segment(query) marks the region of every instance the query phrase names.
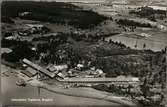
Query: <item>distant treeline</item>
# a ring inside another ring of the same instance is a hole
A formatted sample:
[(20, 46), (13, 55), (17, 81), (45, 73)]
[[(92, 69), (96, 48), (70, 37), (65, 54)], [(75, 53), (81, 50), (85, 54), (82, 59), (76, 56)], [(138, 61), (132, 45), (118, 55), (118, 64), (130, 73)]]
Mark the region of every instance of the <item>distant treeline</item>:
[(134, 26), (137, 27), (135, 26), (140, 27), (153, 27), (148, 23), (142, 23), (131, 20), (125, 19), (120, 19), (116, 20), (116, 23), (120, 25), (127, 26)]
[(30, 59), (30, 58), (34, 57), (35, 53), (31, 50), (31, 47), (34, 46), (30, 43), (26, 41), (20, 41), (12, 40), (8, 40), (2, 39), (2, 45), (0, 46), (10, 48), (13, 50), (11, 53), (3, 53), (1, 56), (1, 58), (5, 60), (5, 61), (12, 62), (16, 63), (20, 61), (21, 59), (26, 58)]
[[(4, 1), (3, 3), (2, 1), (2, 6), (1, 8), (2, 12), (1, 12), (3, 17), (14, 17), (12, 18), (19, 17), (25, 19), (37, 20), (38, 21), (51, 22), (61, 24), (66, 24), (71, 25), (75, 27), (84, 29), (96, 26), (97, 25), (106, 19), (106, 17), (100, 15), (94, 12), (86, 10), (83, 10), (80, 8), (71, 4), (56, 2), (41, 2), (23, 1)], [(25, 13), (26, 12), (28, 13)]]
[(10, 23), (14, 23), (15, 22), (11, 20), (10, 17), (8, 17), (2, 16), (1, 19), (2, 22), (12, 24)]
[(156, 19), (161, 19), (161, 20), (165, 18), (166, 18), (166, 11), (164, 10), (158, 10), (160, 9), (156, 10), (150, 7), (145, 6), (147, 7), (143, 7), (139, 8), (138, 9), (137, 11), (133, 10), (128, 13), (133, 14), (134, 14), (142, 18), (146, 18), (152, 21), (156, 21)]

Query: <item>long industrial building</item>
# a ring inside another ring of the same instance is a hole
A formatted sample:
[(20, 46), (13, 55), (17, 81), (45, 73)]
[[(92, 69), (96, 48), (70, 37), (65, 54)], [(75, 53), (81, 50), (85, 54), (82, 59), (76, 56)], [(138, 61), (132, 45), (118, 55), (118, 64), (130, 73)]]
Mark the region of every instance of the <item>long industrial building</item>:
[(24, 63), (29, 66), (38, 71), (52, 78), (55, 77), (55, 74), (51, 72), (50, 72), (47, 70), (41, 67), (36, 64), (35, 64), (30, 61), (26, 59), (23, 59), (23, 63)]

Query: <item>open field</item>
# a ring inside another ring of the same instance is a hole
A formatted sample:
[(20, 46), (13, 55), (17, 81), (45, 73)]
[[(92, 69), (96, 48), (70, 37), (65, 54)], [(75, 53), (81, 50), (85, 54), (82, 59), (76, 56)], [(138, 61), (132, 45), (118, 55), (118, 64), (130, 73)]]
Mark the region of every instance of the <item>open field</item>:
[[(142, 50), (143, 48), (143, 44), (147, 44), (146, 45), (145, 49), (151, 49), (155, 51), (160, 51), (161, 49), (165, 49), (163, 48), (167, 46), (166, 40), (167, 42), (166, 32), (151, 31), (147, 31), (143, 32), (142, 30), (143, 33), (151, 35), (150, 37), (146, 37), (145, 39), (145, 37), (141, 38), (135, 35), (139, 35), (141, 34), (140, 30), (139, 32), (124, 34), (117, 35), (109, 37), (106, 38), (106, 39), (108, 42), (110, 38), (111, 39), (114, 41), (117, 41), (122, 43), (125, 44), (131, 48), (135, 49), (139, 49)], [(137, 47), (134, 46), (137, 45)]]

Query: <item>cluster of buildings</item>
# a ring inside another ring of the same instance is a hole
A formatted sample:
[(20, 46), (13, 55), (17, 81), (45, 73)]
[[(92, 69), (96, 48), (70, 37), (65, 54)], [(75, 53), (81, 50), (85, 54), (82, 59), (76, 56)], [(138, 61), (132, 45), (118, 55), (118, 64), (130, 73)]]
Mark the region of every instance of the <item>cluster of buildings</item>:
[[(21, 72), (29, 77), (38, 77), (38, 79), (45, 78), (45, 77), (54, 78), (56, 79), (63, 84), (65, 84), (69, 86), (91, 86), (95, 85), (104, 84), (108, 86), (113, 85), (121, 86), (125, 86), (128, 87), (129, 85), (130, 84), (135, 87), (139, 85), (139, 79), (135, 77), (127, 77), (121, 76), (114, 78), (106, 78), (104, 75), (103, 71), (99, 69), (94, 70), (94, 68), (89, 69), (91, 70), (84, 71), (80, 71), (76, 69), (69, 69), (67, 65), (66, 64), (62, 65), (49, 65), (46, 69), (39, 66), (40, 65), (35, 64), (30, 61), (26, 59), (23, 59), (23, 62), (26, 67), (26, 69)], [(39, 76), (36, 76), (37, 75)]]
[(5, 39), (8, 40), (18, 40), (25, 36), (28, 36), (32, 34), (44, 34), (48, 32), (50, 30), (48, 28), (43, 25), (39, 24), (25, 24), (22, 29), (17, 31), (18, 32), (13, 32), (9, 34), (11, 35), (6, 36)]
[(26, 11), (24, 12), (18, 13), (18, 16), (22, 17), (27, 16), (31, 16), (32, 14), (32, 12)]
[(48, 30), (44, 25), (38, 24), (25, 24), (24, 30), (18, 31), (18, 34), (22, 36), (27, 36), (31, 34), (43, 34), (48, 32)]

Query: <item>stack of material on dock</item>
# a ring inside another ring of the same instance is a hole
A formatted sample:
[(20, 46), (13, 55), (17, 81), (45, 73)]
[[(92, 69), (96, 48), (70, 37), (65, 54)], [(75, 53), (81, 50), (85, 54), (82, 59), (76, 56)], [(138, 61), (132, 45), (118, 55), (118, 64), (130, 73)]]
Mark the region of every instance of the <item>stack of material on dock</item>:
[(32, 74), (32, 76), (34, 76), (39, 72), (29, 67), (28, 66), (26, 70)]
[(30, 67), (27, 67), (26, 70), (20, 72), (22, 73), (29, 77), (31, 77), (35, 76), (38, 72), (38, 71)]
[(26, 76), (31, 77), (36, 76), (27, 70), (23, 70), (23, 71), (20, 72), (26, 75)]

